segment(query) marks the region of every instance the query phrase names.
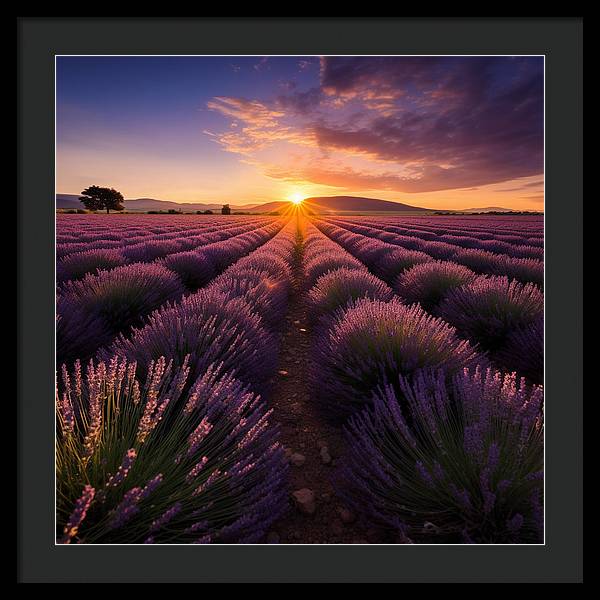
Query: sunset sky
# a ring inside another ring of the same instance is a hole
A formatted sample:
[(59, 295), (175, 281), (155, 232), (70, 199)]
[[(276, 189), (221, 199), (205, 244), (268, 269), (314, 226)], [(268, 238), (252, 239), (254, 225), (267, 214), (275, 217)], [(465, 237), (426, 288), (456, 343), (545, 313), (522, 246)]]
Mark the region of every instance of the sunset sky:
[(114, 186), (127, 198), (149, 197), (180, 202), (228, 202), (236, 205), (286, 199), (294, 196), (361, 195), (439, 209), (497, 206), (519, 209), (543, 210), (543, 57), (237, 57), (57, 57), (57, 192), (78, 194), (88, 185)]

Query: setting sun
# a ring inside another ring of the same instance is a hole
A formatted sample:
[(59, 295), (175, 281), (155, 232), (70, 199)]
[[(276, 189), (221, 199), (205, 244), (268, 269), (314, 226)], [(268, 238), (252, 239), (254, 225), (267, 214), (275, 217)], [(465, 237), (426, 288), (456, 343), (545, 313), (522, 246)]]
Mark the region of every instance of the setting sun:
[(302, 203), (304, 199), (304, 196), (299, 192), (294, 192), (289, 195), (288, 198), (292, 203), (298, 205)]

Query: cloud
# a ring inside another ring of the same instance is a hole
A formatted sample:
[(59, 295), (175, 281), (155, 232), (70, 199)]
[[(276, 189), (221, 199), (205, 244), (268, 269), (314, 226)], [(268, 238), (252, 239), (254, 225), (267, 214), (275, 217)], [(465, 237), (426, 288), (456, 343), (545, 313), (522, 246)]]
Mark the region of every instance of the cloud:
[(271, 109), (265, 104), (255, 100), (250, 100), (243, 98), (221, 97), (216, 97), (207, 103), (207, 107), (224, 115), (250, 123), (262, 127), (273, 127), (277, 126), (277, 119), (283, 116), (283, 112)]
[[(269, 149), (276, 158), (252, 157), (269, 176), (284, 179), (290, 177), (342, 188), (381, 189), (402, 192), (427, 192), (485, 185), (542, 174), (543, 170), (543, 62), (539, 57), (325, 57), (320, 60), (319, 84), (303, 90), (294, 85), (267, 101), (225, 97), (213, 98), (208, 107), (244, 124), (234, 132), (230, 130), (219, 136), (219, 142), (226, 150), (246, 155)], [(336, 161), (328, 159), (333, 152)]]
[(543, 193), (538, 195), (523, 196), (520, 198), (527, 200), (535, 202), (544, 202), (544, 197)]
[(253, 65), (254, 70), (258, 71), (269, 70), (270, 68), (268, 61), (269, 57), (263, 57), (259, 62)]
[(275, 104), (288, 114), (293, 114), (310, 115), (311, 111), (315, 111), (321, 103), (323, 96), (320, 88), (315, 87), (303, 92), (299, 91), (292, 91), (289, 93), (278, 96)]
[(503, 188), (494, 191), (499, 192), (506, 192), (525, 191), (529, 188), (535, 187), (536, 188), (542, 188), (544, 183), (542, 179), (538, 181), (527, 182), (517, 186), (509, 188)]

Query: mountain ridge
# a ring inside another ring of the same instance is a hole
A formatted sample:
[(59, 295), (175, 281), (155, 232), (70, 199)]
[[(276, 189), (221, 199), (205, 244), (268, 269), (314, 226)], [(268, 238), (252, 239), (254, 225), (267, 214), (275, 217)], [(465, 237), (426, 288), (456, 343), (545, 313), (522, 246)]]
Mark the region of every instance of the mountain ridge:
[[(463, 209), (430, 209), (393, 201), (357, 196), (319, 196), (304, 198), (302, 205), (307, 211), (316, 214), (344, 214), (368, 212), (418, 214), (430, 214), (434, 212), (453, 212), (457, 213), (486, 212), (510, 212), (514, 209), (493, 206), (487, 207)], [(221, 210), (223, 203), (205, 203), (195, 202), (180, 203), (172, 201), (149, 198), (125, 199), (125, 209), (130, 212), (165, 211), (172, 210), (192, 212), (209, 210), (217, 212)], [(291, 204), (287, 201), (274, 201), (261, 204), (251, 203), (238, 205), (229, 204), (232, 212), (250, 212), (256, 214), (262, 214), (276, 212), (291, 208)], [(84, 208), (76, 194), (56, 194), (56, 209), (79, 209)]]

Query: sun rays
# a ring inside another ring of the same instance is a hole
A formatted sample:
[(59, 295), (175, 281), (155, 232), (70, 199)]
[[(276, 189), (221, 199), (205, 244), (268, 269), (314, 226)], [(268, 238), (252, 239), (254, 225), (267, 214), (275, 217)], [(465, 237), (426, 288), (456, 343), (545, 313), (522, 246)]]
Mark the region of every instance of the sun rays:
[(303, 202), (305, 197), (302, 193), (298, 191), (294, 191), (288, 195), (288, 200), (294, 204), (295, 205), (299, 205)]

